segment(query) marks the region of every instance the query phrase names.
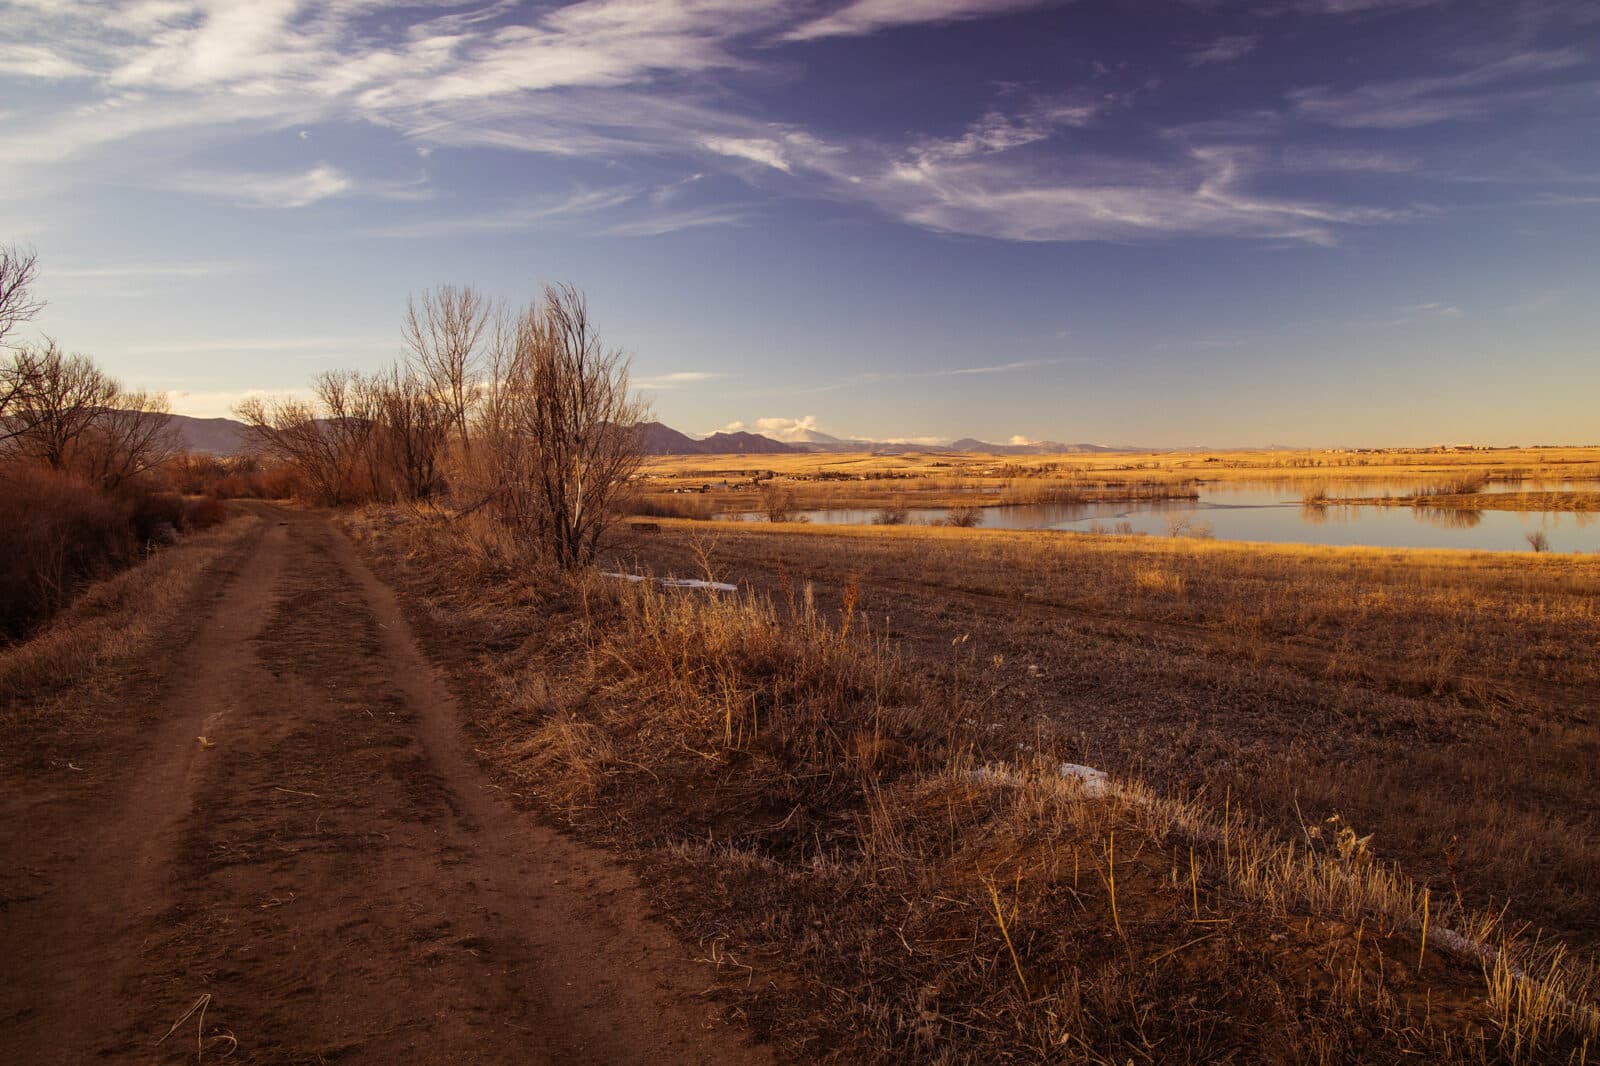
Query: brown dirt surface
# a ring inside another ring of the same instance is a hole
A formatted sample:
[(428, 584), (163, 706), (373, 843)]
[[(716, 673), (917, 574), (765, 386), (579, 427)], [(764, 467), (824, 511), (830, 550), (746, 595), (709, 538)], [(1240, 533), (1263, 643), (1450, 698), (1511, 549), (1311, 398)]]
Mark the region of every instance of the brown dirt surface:
[(734, 1063), (770, 1060), (701, 995), (714, 977), (654, 919), (629, 871), (516, 809), (488, 783), (461, 734), (454, 701), (419, 650), (395, 601), (323, 515), (262, 506), (263, 520), (153, 654), (118, 678), (91, 741), (75, 740), (70, 761), (19, 760), (0, 785), (0, 1061), (18, 1063), (215, 1061), (246, 1062)]

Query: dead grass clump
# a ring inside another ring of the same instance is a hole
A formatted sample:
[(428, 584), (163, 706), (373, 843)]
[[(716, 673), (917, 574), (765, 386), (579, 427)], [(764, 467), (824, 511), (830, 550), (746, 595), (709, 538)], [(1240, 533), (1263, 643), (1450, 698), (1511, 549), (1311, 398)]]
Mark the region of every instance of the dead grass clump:
[(564, 809), (579, 809), (590, 805), (598, 794), (615, 759), (615, 752), (608, 738), (598, 727), (569, 716), (552, 718), (531, 730), (525, 737), (508, 743), (501, 751), (503, 765), (513, 773), (531, 782), (542, 795)]

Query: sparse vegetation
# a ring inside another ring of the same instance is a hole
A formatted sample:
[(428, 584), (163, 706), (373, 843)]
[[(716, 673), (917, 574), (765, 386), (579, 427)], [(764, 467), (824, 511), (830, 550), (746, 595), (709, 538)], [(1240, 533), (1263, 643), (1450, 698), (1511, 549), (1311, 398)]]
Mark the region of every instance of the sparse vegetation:
[[(443, 525), (373, 517), (353, 527), (400, 585), (428, 609), (439, 647), (459, 648), (462, 679), (485, 699), (482, 744), (495, 764), (584, 829), (634, 850), (687, 936), (714, 939), (727, 970), (724, 986), (760, 1031), (815, 1059), (991, 1061), (999, 1049), (1023, 1061), (1214, 1061), (1231, 1055), (1270, 1059), (1576, 1062), (1597, 1033), (1594, 972), (1525, 938), (1482, 897), (1467, 866), (1428, 891), (1386, 857), (1385, 833), (1312, 813), (1280, 823), (1264, 792), (1229, 774), (1174, 776), (1176, 762), (1143, 783), (1062, 776), (1060, 764), (1087, 761), (1070, 715), (1045, 722), (1003, 693), (1061, 665), (1055, 657), (1018, 658), (1016, 646), (893, 642), (865, 616), (913, 557), (928, 590), (1041, 582), (1093, 598), (1130, 562), (1143, 606), (1128, 617), (1215, 609), (1219, 581), (1246, 594), (1215, 624), (1220, 637), (1272, 585), (1243, 578), (1252, 551), (1190, 541), (1093, 538), (1105, 547), (1078, 559), (1086, 542), (908, 527), (871, 532), (766, 526), (724, 533), (715, 550), (724, 567), (757, 579), (747, 594), (686, 593), (579, 573), (557, 581), (528, 575), (492, 528), (466, 520)], [(1317, 564), (1282, 595), (1326, 611), (1303, 587), (1350, 564), (1372, 569), (1380, 553), (1282, 552)], [(1273, 781), (1305, 762), (1291, 749), (1257, 748), (1248, 775)], [(1124, 665), (1100, 687), (1149, 685)], [(1175, 693), (1205, 682), (1186, 661)], [(1299, 801), (1326, 808), (1308, 776)], [(1393, 579), (1350, 585), (1357, 596), (1386, 588)], [(684, 545), (684, 568), (706, 562)], [(1066, 575), (1106, 574), (1078, 585)]]
[(221, 519), (215, 505), (201, 505), (164, 491), (168, 466), (178, 451), (164, 396), (127, 389), (86, 355), (66, 352), (53, 340), (20, 345), (13, 334), (44, 305), (31, 290), (36, 273), (36, 255), (0, 247), (0, 432), (0, 644), (24, 637), (92, 585), (134, 562), (153, 547), (171, 543), (184, 530), (202, 528)]

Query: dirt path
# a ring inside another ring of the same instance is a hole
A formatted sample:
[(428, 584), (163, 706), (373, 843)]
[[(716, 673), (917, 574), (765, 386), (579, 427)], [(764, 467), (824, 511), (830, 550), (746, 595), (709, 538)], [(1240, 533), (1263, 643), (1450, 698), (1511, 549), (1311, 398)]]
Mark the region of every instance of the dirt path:
[(768, 1061), (698, 995), (712, 974), (655, 922), (629, 874), (606, 858), (517, 813), (494, 794), (461, 742), (450, 697), (418, 650), (392, 596), (322, 516), (273, 510), (225, 577), (187, 643), (174, 649), (159, 674), (129, 687), (121, 721), (65, 784), (17, 777), (0, 785), (0, 855), (15, 874), (0, 906), (0, 1061), (14, 1063), (211, 1061), (284, 1062), (706, 1063)]

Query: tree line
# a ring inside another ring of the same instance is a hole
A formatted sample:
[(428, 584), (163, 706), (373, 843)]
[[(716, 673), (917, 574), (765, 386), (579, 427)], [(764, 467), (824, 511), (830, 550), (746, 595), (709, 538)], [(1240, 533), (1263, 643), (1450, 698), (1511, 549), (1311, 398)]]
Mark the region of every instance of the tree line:
[(459, 510), (488, 510), (523, 543), (565, 568), (589, 563), (642, 460), (641, 425), (648, 408), (629, 393), (629, 360), (602, 341), (581, 291), (569, 284), (546, 286), (540, 295), (518, 310), (488, 299), (472, 287), (441, 286), (408, 300), (402, 323), (403, 358), (375, 374), (344, 370), (323, 373), (313, 381), (311, 399), (248, 399), (236, 408), (258, 450), (294, 467), (313, 496), (331, 506), (364, 501), (447, 501)]

